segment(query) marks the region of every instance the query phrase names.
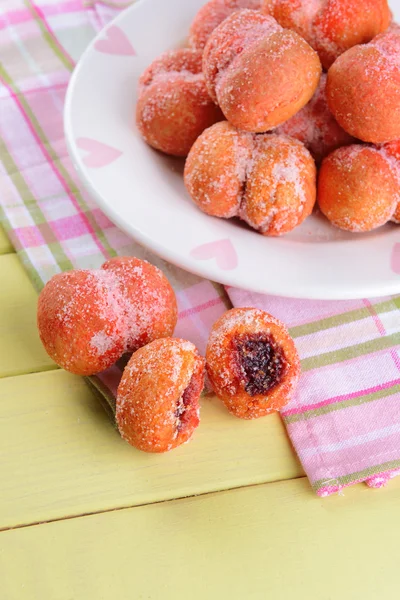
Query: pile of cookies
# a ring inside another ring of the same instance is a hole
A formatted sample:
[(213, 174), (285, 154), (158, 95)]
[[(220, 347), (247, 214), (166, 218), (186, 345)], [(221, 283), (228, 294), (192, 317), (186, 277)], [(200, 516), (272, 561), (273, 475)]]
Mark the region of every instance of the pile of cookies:
[(337, 227), (352, 232), (370, 231), (390, 221), (400, 221), (400, 27), (392, 22), (387, 0), (212, 0), (201, 8), (190, 28), (188, 47), (167, 52), (151, 64), (141, 77), (136, 112), (137, 126), (145, 141), (155, 149), (171, 155), (187, 157), (184, 176), (189, 194), (198, 207), (207, 214), (222, 218), (238, 217), (263, 235), (278, 236), (290, 232), (308, 217), (317, 203), (323, 214)]

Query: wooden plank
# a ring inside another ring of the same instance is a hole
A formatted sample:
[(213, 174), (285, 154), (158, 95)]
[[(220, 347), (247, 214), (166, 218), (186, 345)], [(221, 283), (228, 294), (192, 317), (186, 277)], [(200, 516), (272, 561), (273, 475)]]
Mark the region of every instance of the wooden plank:
[(2, 278), (0, 289), (0, 377), (9, 376), (57, 368), (53, 362), (47, 355), (40, 341), (36, 324), (36, 313), (37, 295), (27, 275), (16, 254), (7, 254), (0, 257), (0, 270)]
[(302, 470), (292, 451), (282, 424), (277, 415), (251, 422), (240, 420), (230, 415), (222, 404), (214, 398), (202, 400), (201, 425), (190, 443), (165, 455), (151, 455), (139, 452), (122, 440), (98, 401), (82, 379), (59, 370), (51, 372), (1, 379), (0, 384), (0, 436), (2, 447), (8, 450), (0, 462), (0, 528), (154, 502), (263, 482), (302, 476)]
[(4, 254), (11, 253), (14, 251), (12, 246), (10, 242), (1, 225), (0, 226), (0, 255)]
[(174, 600), (186, 598), (197, 600), (226, 598), (230, 600), (267, 599), (332, 600), (377, 599), (394, 600), (398, 598), (398, 560), (400, 481), (392, 482), (386, 490), (372, 491), (361, 485), (338, 496), (321, 500), (312, 493), (305, 479), (294, 480), (80, 518), (0, 533), (2, 597), (6, 600), (30, 600), (34, 598), (57, 600), (103, 600), (128, 599)]

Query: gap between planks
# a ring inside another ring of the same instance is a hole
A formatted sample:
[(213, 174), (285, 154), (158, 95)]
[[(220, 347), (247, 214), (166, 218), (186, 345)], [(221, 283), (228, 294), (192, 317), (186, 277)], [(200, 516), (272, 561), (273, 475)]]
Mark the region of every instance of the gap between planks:
[(275, 415), (253, 421), (242, 421), (230, 415), (222, 403), (214, 397), (202, 399), (201, 423), (190, 443), (164, 455), (150, 455), (137, 451), (121, 439), (100, 403), (81, 378), (59, 370), (0, 379), (0, 438), (8, 453), (0, 463), (0, 479), (3, 483), (0, 498), (0, 528), (6, 529), (10, 527), (139, 505), (298, 477), (304, 473), (292, 449), (279, 416)]
[(228, 598), (233, 600), (273, 598), (307, 600), (357, 599), (372, 600), (383, 596), (387, 600), (398, 599), (398, 529), (395, 525), (400, 501), (400, 481), (393, 481), (383, 490), (372, 490), (362, 485), (355, 486), (340, 496), (322, 499), (313, 494), (307, 481), (303, 479), (250, 487), (140, 507), (136, 510), (128, 509), (3, 532), (0, 538), (2, 597), (8, 600), (31, 600), (36, 597), (57, 600), (106, 600), (140, 598), (171, 600), (186, 598), (193, 600)]
[(299, 479), (307, 480), (306, 476), (299, 475), (298, 477), (294, 477), (289, 480), (281, 479), (273, 480), (266, 482), (221, 489), (221, 490), (183, 496), (166, 499), (153, 502), (146, 502), (142, 504), (132, 505), (127, 504), (127, 505), (115, 508), (101, 510), (57, 518), (41, 521), (7, 527), (0, 528), (0, 534), (9, 531), (24, 529), (34, 527), (65, 521), (69, 521), (99, 515), (103, 515), (109, 513), (113, 513), (121, 511), (141, 508), (154, 505), (161, 505), (182, 500), (187, 500), (195, 498), (200, 498), (221, 493), (237, 491), (248, 488), (256, 488), (261, 486), (277, 484), (286, 481), (291, 481)]

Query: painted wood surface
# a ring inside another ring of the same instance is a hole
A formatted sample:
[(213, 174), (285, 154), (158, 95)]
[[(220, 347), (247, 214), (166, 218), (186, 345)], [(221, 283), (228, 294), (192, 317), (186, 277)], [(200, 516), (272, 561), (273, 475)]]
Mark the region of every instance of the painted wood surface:
[(20, 525), (154, 502), (237, 487), (301, 476), (302, 470), (292, 451), (281, 421), (277, 415), (246, 423), (230, 415), (222, 404), (214, 398), (202, 400), (201, 425), (190, 443), (164, 455), (151, 455), (137, 451), (121, 439), (99, 401), (91, 392), (82, 378), (58, 371), (0, 379), (0, 437), (5, 456), (0, 462), (0, 529)]
[(140, 507), (9, 531), (0, 534), (0, 573), (3, 600), (178, 600), (228, 599), (233, 600), (265, 599), (282, 600), (377, 600), (398, 600), (398, 586), (400, 481), (394, 482), (384, 491), (372, 491), (361, 485), (347, 491), (343, 495), (322, 500), (313, 495), (305, 478)]
[(0, 257), (0, 270), (2, 281), (0, 288), (0, 377), (11, 376), (57, 368), (55, 364), (47, 355), (40, 341), (36, 325), (36, 312), (37, 294), (16, 254), (5, 254)]

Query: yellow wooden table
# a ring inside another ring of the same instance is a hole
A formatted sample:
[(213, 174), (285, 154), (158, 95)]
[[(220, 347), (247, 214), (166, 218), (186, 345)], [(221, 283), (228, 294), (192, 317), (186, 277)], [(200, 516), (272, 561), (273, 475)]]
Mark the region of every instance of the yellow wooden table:
[(253, 422), (243, 422), (231, 417), (215, 398), (203, 400), (202, 424), (191, 443), (167, 455), (155, 456), (137, 452), (122, 441), (100, 405), (82, 379), (63, 372), (52, 363), (41, 347), (35, 326), (36, 294), (4, 235), (0, 232), (0, 270), (2, 277), (0, 292), (0, 435), (2, 456), (0, 464), (0, 600), (163, 600), (232, 599), (311, 600), (399, 599), (400, 591), (398, 580), (399, 552), (400, 478), (383, 490), (371, 490), (360, 484), (341, 495), (321, 500), (314, 495), (291, 448), (279, 418), (275, 416)]

